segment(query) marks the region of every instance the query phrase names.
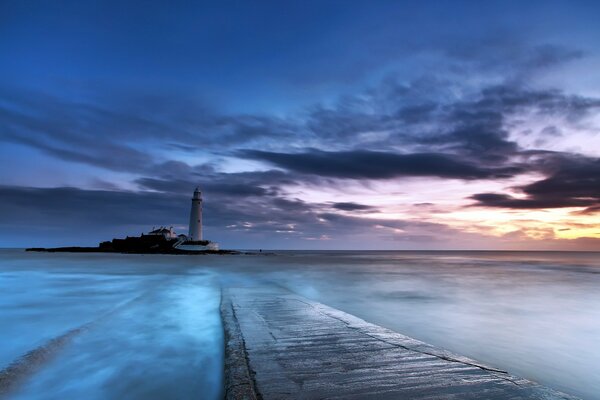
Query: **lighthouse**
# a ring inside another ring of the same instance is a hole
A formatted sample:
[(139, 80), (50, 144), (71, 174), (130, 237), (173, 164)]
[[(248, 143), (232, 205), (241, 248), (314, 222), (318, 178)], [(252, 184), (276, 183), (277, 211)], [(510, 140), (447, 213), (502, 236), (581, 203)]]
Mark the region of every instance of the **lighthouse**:
[(197, 187), (194, 192), (192, 202), (190, 214), (189, 230), (188, 241), (202, 241), (202, 196), (199, 187)]
[(174, 245), (176, 249), (183, 250), (190, 252), (196, 252), (215, 251), (219, 250), (219, 244), (208, 240), (203, 240), (202, 233), (202, 202), (203, 204), (202, 194), (198, 186), (193, 193), (190, 215), (189, 230), (188, 236), (180, 239)]

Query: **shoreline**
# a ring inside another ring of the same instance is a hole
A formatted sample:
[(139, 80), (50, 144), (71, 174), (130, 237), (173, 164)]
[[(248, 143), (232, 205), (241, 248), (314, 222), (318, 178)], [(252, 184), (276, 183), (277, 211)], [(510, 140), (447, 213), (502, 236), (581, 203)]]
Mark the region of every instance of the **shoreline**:
[(68, 247), (46, 248), (34, 248), (25, 248), (26, 252), (66, 253), (98, 253), (121, 254), (140, 254), (144, 255), (148, 254), (167, 255), (273, 255), (276, 253), (268, 252), (248, 252), (232, 250), (202, 250), (198, 251), (184, 250), (174, 248), (170, 249), (146, 250), (139, 250), (121, 251), (110, 249), (104, 249), (97, 247)]
[(110, 249), (103, 249), (99, 247), (53, 247), (49, 248), (41, 247), (31, 247), (24, 250), (26, 251), (48, 253), (100, 253), (123, 254), (160, 254), (183, 255), (197, 255), (214, 254), (223, 255), (230, 254), (234, 255), (239, 254), (245, 254), (241, 252), (233, 250), (201, 250), (197, 251), (174, 249), (160, 249), (154, 250), (150, 249), (146, 250), (128, 250), (122, 251)]

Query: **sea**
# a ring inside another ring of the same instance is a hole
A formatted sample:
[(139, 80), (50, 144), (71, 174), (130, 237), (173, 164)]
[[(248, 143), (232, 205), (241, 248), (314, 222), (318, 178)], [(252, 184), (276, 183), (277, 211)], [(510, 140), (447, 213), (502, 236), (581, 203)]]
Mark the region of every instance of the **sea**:
[(52, 253), (32, 253), (19, 249), (0, 249), (0, 397), (22, 399), (222, 399), (223, 333), (219, 312), (221, 286), (276, 285), (396, 331), (584, 399), (600, 399), (600, 253), (565, 252), (276, 251), (272, 254), (191, 256)]

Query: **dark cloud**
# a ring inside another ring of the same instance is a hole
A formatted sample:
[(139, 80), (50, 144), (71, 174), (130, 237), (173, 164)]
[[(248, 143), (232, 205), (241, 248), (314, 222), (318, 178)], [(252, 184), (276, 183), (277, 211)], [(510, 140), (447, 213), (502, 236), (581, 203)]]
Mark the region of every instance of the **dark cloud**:
[[(3, 89), (0, 107), (1, 139), (35, 148), (62, 160), (157, 178), (167, 168), (173, 169), (179, 161), (169, 151), (181, 151), (215, 161), (219, 157), (252, 153), (235, 152), (237, 148), (290, 154), (290, 148), (299, 149), (311, 145), (323, 152), (341, 152), (339, 158), (362, 151), (396, 154), (393, 162), (383, 153), (384, 164), (413, 164), (415, 168), (405, 165), (400, 168), (393, 167), (392, 176), (432, 176), (473, 179), (497, 178), (518, 173), (512, 160), (525, 152), (510, 137), (509, 119), (526, 114), (559, 117), (576, 122), (600, 108), (600, 99), (569, 95), (557, 90), (526, 89), (514, 83), (488, 85), (458, 96), (451, 89), (457, 82), (424, 75), (407, 83), (391, 78), (385, 80), (377, 87), (355, 96), (343, 96), (333, 107), (313, 106), (301, 114), (282, 117), (254, 114), (225, 115), (206, 107), (197, 100), (178, 93), (172, 96), (118, 93), (114, 96), (97, 96), (85, 103), (18, 89)], [(437, 173), (435, 165), (448, 168), (449, 173)], [(545, 133), (552, 134), (557, 129), (545, 129)]]
[(203, 191), (211, 193), (215, 195), (237, 196), (263, 196), (269, 194), (268, 190), (259, 186), (249, 185), (207, 182), (203, 180), (194, 181), (186, 180), (169, 180), (149, 178), (140, 178), (134, 181), (143, 188), (170, 193), (186, 193), (196, 185), (200, 186)]
[(60, 229), (69, 229), (85, 227), (89, 230), (112, 225), (118, 226), (143, 225), (150, 223), (167, 223), (174, 220), (175, 215), (173, 210), (184, 206), (187, 202), (185, 197), (169, 195), (151, 192), (129, 192), (109, 190), (85, 190), (67, 187), (53, 188), (39, 188), (0, 186), (0, 212), (2, 224), (9, 226), (21, 225), (32, 230), (45, 225), (54, 226)]
[(594, 212), (600, 205), (600, 159), (591, 158), (580, 156), (567, 156), (560, 154), (553, 154), (541, 163), (540, 169), (546, 170), (549, 176), (533, 183), (516, 188), (527, 196), (523, 198), (516, 198), (505, 194), (493, 193), (483, 193), (477, 194), (471, 197), (477, 201), (477, 205), (506, 208), (523, 209), (556, 208), (567, 207), (587, 207), (586, 212)]
[(237, 153), (242, 157), (265, 161), (282, 168), (300, 173), (339, 178), (360, 179), (387, 179), (405, 176), (431, 176), (435, 177), (470, 180), (475, 179), (506, 178), (521, 172), (520, 168), (515, 166), (499, 168), (485, 168), (461, 160), (457, 157), (449, 154), (429, 153), (400, 154), (396, 153), (360, 150), (339, 152), (327, 152), (314, 149), (310, 149), (302, 153), (280, 153), (255, 150), (244, 150)]
[(113, 170), (140, 171), (153, 162), (152, 158), (143, 150), (127, 141), (134, 134), (141, 132), (149, 132), (154, 135), (166, 131), (165, 127), (157, 125), (140, 117), (108, 111), (98, 106), (65, 101), (57, 97), (31, 91), (12, 89), (3, 89), (0, 93), (4, 99), (0, 104), (0, 119), (3, 129), (0, 133), (0, 138), (5, 141), (23, 144), (45, 152), (59, 159), (92, 165)]
[(481, 98), (472, 105), (485, 109), (495, 110), (504, 114), (513, 113), (518, 113), (522, 111), (534, 111), (540, 114), (552, 115), (557, 114), (572, 118), (576, 118), (600, 108), (600, 99), (568, 94), (556, 89), (525, 89), (520, 86), (505, 84), (484, 88), (481, 92)]
[(345, 211), (369, 211), (374, 209), (374, 207), (362, 204), (351, 202), (339, 202), (331, 204), (332, 207), (338, 210)]
[(185, 164), (179, 168), (181, 173), (175, 174), (170, 171), (161, 171), (156, 178), (146, 177), (139, 178), (133, 181), (143, 189), (167, 193), (182, 194), (188, 194), (191, 188), (198, 186), (204, 191), (225, 199), (228, 196), (238, 197), (253, 196), (274, 196), (278, 194), (282, 185), (298, 185), (297, 177), (278, 170), (256, 171), (229, 173), (218, 172), (209, 167), (201, 165), (194, 167)]
[(480, 193), (472, 196), (471, 198), (478, 201), (478, 205), (482, 205), (490, 207), (494, 207), (518, 209), (533, 209), (548, 208), (575, 207), (586, 206), (590, 204), (590, 201), (568, 198), (539, 198), (535, 197), (522, 199), (513, 197), (509, 195), (497, 193)]
[[(408, 83), (401, 83), (393, 79), (384, 80), (380, 86), (360, 95), (343, 97), (336, 105), (329, 107), (315, 107), (306, 117), (304, 126), (297, 129), (322, 151), (349, 151), (365, 150), (406, 154), (437, 153), (459, 157), (461, 162), (485, 166), (490, 169), (514, 166), (515, 160), (529, 157), (528, 149), (520, 148), (515, 139), (515, 130), (532, 118), (540, 119), (551, 118), (574, 124), (579, 123), (600, 109), (600, 99), (567, 94), (556, 89), (533, 89), (516, 81), (506, 81), (500, 84), (484, 85), (477, 89), (458, 96), (450, 90), (457, 82), (424, 77)], [(557, 129), (549, 128), (540, 133), (542, 137), (560, 134)], [(555, 58), (569, 57), (569, 51), (556, 50)], [(551, 50), (544, 50), (545, 58), (550, 58)], [(544, 144), (540, 138), (536, 143)]]
[(600, 213), (600, 204), (592, 206), (590, 206), (585, 209), (578, 212), (575, 214), (585, 215), (589, 215), (593, 214)]
[(253, 143), (265, 139), (269, 141), (284, 140), (287, 135), (291, 135), (296, 127), (280, 118), (255, 115), (224, 115), (204, 109), (184, 96), (147, 97), (120, 93), (120, 97), (112, 97), (108, 99), (91, 99), (84, 103), (25, 89), (0, 87), (0, 123), (3, 128), (0, 132), (0, 140), (29, 146), (62, 160), (90, 165), (116, 171), (139, 173), (154, 173), (154, 169), (161, 169), (164, 162), (169, 162), (169, 156), (162, 155), (164, 149), (203, 153), (209, 153), (222, 150), (224, 146)]
[[(441, 150), (479, 160), (487, 165), (502, 165), (523, 154), (526, 149), (521, 149), (510, 135), (510, 129), (515, 127), (508, 122), (523, 115), (533, 115), (537, 117), (560, 117), (570, 121), (578, 121), (600, 109), (600, 99), (569, 95), (556, 90), (529, 90), (513, 85), (506, 85), (487, 86), (471, 99), (457, 101), (444, 105), (432, 115), (425, 116), (429, 121), (432, 117), (440, 129), (432, 134), (416, 136), (413, 141), (420, 144), (436, 147)], [(556, 135), (557, 130), (549, 128), (542, 133)]]

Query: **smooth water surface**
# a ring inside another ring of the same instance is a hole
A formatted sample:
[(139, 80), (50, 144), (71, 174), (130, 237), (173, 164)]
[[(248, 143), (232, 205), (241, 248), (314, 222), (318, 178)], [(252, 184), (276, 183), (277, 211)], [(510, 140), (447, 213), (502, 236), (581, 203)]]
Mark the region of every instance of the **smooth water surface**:
[(67, 343), (52, 349), (52, 357), (40, 363), (9, 393), (12, 399), (90, 398), (165, 399), (209, 399), (222, 397), (223, 339), (218, 310), (220, 285), (280, 285), (305, 296), (424, 341), (586, 399), (600, 399), (600, 253), (478, 252), (282, 252), (269, 256), (155, 256), (92, 254), (26, 253), (20, 250), (1, 250), (0, 255), (0, 370), (32, 349), (47, 346), (52, 339), (84, 325)]

